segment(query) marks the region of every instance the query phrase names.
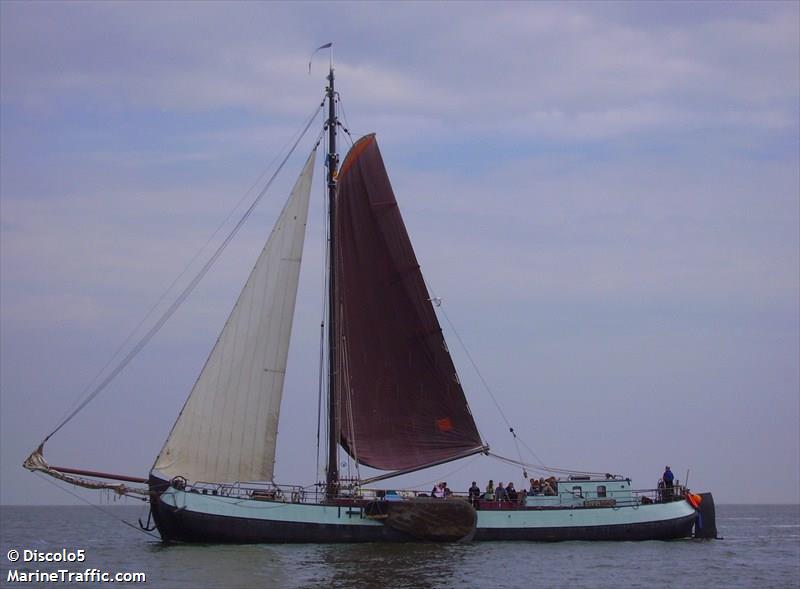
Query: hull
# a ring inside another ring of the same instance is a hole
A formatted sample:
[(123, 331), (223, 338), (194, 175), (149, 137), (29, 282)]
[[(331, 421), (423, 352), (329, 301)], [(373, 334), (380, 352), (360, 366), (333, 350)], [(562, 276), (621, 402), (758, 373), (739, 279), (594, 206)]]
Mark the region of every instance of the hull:
[[(368, 518), (363, 507), (279, 502), (206, 495), (174, 489), (165, 483), (155, 486), (151, 480), (151, 487), (159, 493), (152, 501), (153, 517), (164, 541), (207, 543), (325, 543), (348, 542), (412, 542), (420, 539), (374, 519)], [(607, 541), (669, 540), (691, 536), (697, 513), (685, 500), (668, 503), (612, 508), (479, 510), (473, 540), (478, 541), (555, 541), (578, 540)]]

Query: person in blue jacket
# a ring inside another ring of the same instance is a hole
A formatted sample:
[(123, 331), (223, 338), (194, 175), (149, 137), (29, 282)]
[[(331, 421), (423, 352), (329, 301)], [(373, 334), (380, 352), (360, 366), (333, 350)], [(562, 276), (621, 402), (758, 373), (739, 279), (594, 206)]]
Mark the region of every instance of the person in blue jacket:
[(673, 488), (674, 476), (670, 468), (670, 466), (666, 466), (662, 478), (664, 482), (664, 490), (665, 500), (670, 501), (672, 498), (673, 492)]

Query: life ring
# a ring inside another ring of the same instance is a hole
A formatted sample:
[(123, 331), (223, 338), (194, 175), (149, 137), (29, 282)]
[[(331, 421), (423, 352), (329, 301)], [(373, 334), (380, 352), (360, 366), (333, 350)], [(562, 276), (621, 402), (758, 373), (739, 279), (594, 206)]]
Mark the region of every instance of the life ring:
[(693, 508), (698, 509), (702, 500), (702, 496), (694, 494), (690, 492), (686, 492), (686, 498), (687, 500)]

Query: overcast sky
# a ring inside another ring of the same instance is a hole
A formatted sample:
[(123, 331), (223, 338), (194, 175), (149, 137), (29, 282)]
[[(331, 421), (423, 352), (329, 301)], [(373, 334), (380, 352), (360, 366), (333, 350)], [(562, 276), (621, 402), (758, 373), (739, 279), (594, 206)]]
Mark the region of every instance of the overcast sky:
[[(800, 126), (800, 3), (780, 3), (291, 3), (29, 3), (0, 1), (1, 365), (0, 502), (68, 503), (72, 499), (20, 466), (207, 240), (323, 96), (327, 55), (320, 54), (309, 77), (307, 63), (313, 48), (333, 40), (337, 83), (353, 135), (376, 131), (422, 270), (519, 435), (545, 464), (629, 475), (637, 487), (653, 487), (666, 463), (697, 491), (712, 491), (720, 502), (800, 502)], [(274, 189), (190, 300), (113, 385), (50, 442), (45, 456), (55, 464), (146, 476), (216, 337), (313, 142), (311, 132)], [(283, 404), (276, 472), (279, 482), (308, 484), (316, 480), (317, 363), (322, 271), (322, 167), (317, 169)], [(481, 433), (499, 455), (518, 456), (510, 434), (446, 322), (440, 317)], [(429, 486), (437, 477), (464, 491), (471, 480), (522, 480), (521, 471), (483, 457), (409, 476), (395, 484)]]

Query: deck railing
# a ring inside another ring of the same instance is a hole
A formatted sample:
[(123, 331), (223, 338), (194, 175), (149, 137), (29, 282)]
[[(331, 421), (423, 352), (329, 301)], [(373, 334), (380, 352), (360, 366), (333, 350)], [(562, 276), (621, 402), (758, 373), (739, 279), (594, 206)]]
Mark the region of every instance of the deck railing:
[[(182, 489), (188, 492), (212, 496), (290, 503), (333, 503), (340, 506), (361, 505), (374, 500), (400, 500), (429, 495), (416, 490), (389, 490), (363, 489), (354, 484), (343, 486), (335, 499), (327, 501), (324, 484), (320, 483), (308, 487), (250, 482), (228, 484), (198, 482), (182, 484)], [(490, 501), (480, 498), (475, 507), (487, 509), (498, 509), (563, 507), (567, 508), (586, 507), (621, 507), (663, 503), (683, 499), (687, 490), (685, 486), (676, 485), (671, 488), (661, 488), (632, 490), (621, 493), (610, 489), (604, 494), (585, 489), (581, 496), (575, 496), (572, 490), (565, 487), (573, 481), (560, 481), (564, 484), (555, 496), (531, 495), (542, 501), (539, 505), (527, 503), (528, 492), (518, 492), (517, 501)], [(449, 497), (470, 501), (468, 493), (455, 492)]]

